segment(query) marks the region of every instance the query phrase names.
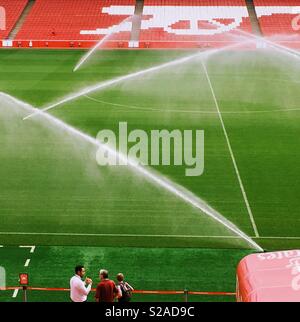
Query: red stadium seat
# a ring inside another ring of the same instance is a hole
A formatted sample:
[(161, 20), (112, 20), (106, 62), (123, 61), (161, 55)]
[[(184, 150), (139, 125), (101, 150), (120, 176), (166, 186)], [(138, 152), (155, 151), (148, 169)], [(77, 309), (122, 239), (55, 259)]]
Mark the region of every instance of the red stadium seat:
[(300, 36), (300, 28), (296, 29), (293, 26), (293, 20), (299, 16), (300, 12), (300, 0), (254, 0), (255, 8), (261, 29), (265, 36), (284, 35), (296, 35)]
[(247, 8), (244, 0), (145, 0), (144, 5), (143, 18), (140, 37), (140, 41), (156, 42), (218, 42), (235, 41), (230, 32), (239, 29), (249, 32), (252, 30)]
[[(50, 0), (36, 0), (36, 1), (23, 26), (17, 35), (16, 39), (25, 40), (70, 40), (74, 41), (89, 40), (98, 40), (102, 38), (109, 32), (112, 27), (117, 26), (127, 18), (134, 14), (135, 0), (104, 0), (100, 1), (96, 0)], [(129, 40), (131, 31), (131, 22), (127, 21), (121, 24), (120, 32), (115, 32), (110, 39), (123, 40)]]
[(4, 8), (5, 14), (5, 30), (0, 30), (0, 39), (6, 39), (18, 20), (26, 5), (28, 1), (29, 0), (0, 0), (0, 7)]
[[(175, 48), (190, 47), (215, 47), (237, 41), (238, 29), (251, 33), (252, 29), (245, 0), (144, 0), (144, 6), (140, 34), (140, 47)], [(134, 14), (136, 1), (137, 0), (36, 0), (18, 33), (15, 38), (23, 46), (25, 42), (33, 41), (36, 46), (43, 46), (57, 42), (64, 42), (73, 47), (92, 46), (94, 41), (103, 39), (107, 34), (111, 34), (108, 40), (112, 40), (111, 44), (118, 47), (123, 47), (125, 42), (130, 40), (132, 25), (130, 17)], [(254, 0), (255, 8), (263, 34), (267, 36), (284, 35), (300, 36), (300, 0)], [(0, 0), (0, 6), (5, 8), (7, 22), (5, 31), (0, 31), (0, 39), (5, 39), (14, 27), (29, 0)], [(298, 30), (294, 28), (293, 23), (298, 17)]]

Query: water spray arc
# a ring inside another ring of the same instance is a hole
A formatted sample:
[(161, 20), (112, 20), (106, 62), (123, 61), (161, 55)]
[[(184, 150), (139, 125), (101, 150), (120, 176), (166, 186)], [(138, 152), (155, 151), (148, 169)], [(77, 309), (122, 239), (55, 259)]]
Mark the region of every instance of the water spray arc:
[(287, 55), (292, 56), (297, 59), (300, 60), (300, 52), (282, 45), (276, 43), (268, 39), (251, 33), (239, 29), (235, 30), (242, 36), (249, 40), (251, 39), (256, 40), (262, 42), (279, 51)]
[[(44, 119), (55, 126), (67, 132), (71, 135), (81, 139), (101, 149), (127, 164), (134, 171), (158, 186), (169, 192), (191, 206), (198, 209), (209, 217), (223, 226), (243, 240), (247, 242), (250, 246), (258, 251), (263, 251), (263, 249), (241, 230), (202, 200), (183, 187), (167, 179), (154, 171), (145, 168), (121, 153), (112, 149), (106, 145), (101, 144), (99, 141), (92, 137), (65, 123), (59, 119), (47, 113), (40, 111), (39, 114)], [(37, 110), (30, 105), (15, 98), (7, 94), (0, 92), (0, 96), (8, 100), (21, 107), (27, 111), (32, 113)]]
[(34, 109), (36, 110), (27, 116), (22, 120), (26, 120), (37, 115), (41, 112), (45, 112), (56, 107), (66, 103), (77, 99), (81, 97), (89, 94), (93, 92), (101, 90), (120, 83), (126, 81), (142, 76), (156, 72), (168, 68), (186, 63), (200, 57), (204, 57), (219, 53), (225, 50), (233, 49), (233, 48), (241, 46), (244, 44), (249, 43), (249, 39), (248, 41), (237, 43), (232, 44), (224, 47), (203, 52), (199, 52), (195, 54), (187, 56), (165, 63), (123, 76), (110, 80), (102, 82), (98, 84), (82, 89), (75, 93), (68, 96), (60, 101), (46, 107), (42, 109)]
[(107, 35), (106, 35), (90, 50), (81, 58), (75, 67), (74, 66), (73, 72), (75, 72), (91, 57), (98, 48), (102, 48), (100, 47), (114, 34), (122, 30), (123, 26), (126, 24), (131, 23), (130, 20), (135, 16), (130, 16), (122, 21), (119, 25), (112, 27)]

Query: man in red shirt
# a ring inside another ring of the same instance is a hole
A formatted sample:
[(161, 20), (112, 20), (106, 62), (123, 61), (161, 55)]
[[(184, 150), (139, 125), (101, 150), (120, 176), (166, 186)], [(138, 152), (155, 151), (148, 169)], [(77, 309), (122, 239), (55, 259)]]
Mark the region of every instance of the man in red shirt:
[(96, 302), (114, 302), (114, 299), (121, 296), (114, 282), (113, 281), (108, 279), (108, 271), (103, 269), (99, 272), (100, 278), (100, 282), (97, 287), (95, 296)]

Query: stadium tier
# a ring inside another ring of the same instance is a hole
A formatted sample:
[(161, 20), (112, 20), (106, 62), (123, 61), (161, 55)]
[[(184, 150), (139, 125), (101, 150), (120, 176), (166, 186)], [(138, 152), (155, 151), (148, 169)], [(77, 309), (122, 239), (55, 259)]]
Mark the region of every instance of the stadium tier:
[(282, 35), (291, 35), (300, 36), (299, 19), (298, 19), (300, 12), (300, 0), (254, 0), (255, 8), (256, 12), (262, 32), (265, 36)]
[(131, 21), (123, 21), (134, 13), (135, 5), (135, 0), (106, 0), (102, 1), (90, 0), (62, 0), (37, 0), (36, 1), (22, 28), (17, 35), (16, 39), (25, 40), (70, 40), (74, 41), (81, 40), (98, 40), (102, 38), (111, 31), (112, 28), (121, 24), (120, 28), (114, 32), (111, 39), (124, 40), (129, 40), (131, 31)]
[[(240, 40), (238, 31), (252, 32), (250, 17), (257, 28), (259, 23), (262, 34), (266, 36), (281, 35), (277, 41), (284, 41), (287, 46), (296, 47), (300, 45), (300, 0), (256, 0), (247, 8), (245, 0), (144, 0), (139, 12), (136, 0), (35, 0), (31, 8), (25, 7), (29, 0), (0, 0), (0, 6), (6, 9), (6, 30), (0, 30), (0, 39), (4, 39), (13, 34), (12, 41), (4, 44), (0, 41), (0, 46), (29, 47), (83, 47), (90, 48), (98, 41), (106, 37), (103, 47), (129, 47), (172, 48), (219, 47)], [(282, 35), (292, 36), (292, 39), (285, 39)], [(258, 22), (255, 16), (256, 11)]]
[(243, 0), (207, 0), (203, 1), (199, 0), (186, 1), (172, 0), (145, 0), (144, 5), (143, 18), (141, 28), (140, 41), (159, 42), (163, 42), (167, 44), (170, 42), (180, 42), (182, 47), (183, 42), (219, 42), (234, 41), (234, 37), (229, 33), (238, 28), (251, 33), (251, 25), (246, 5)]
[(1, 27), (0, 30), (0, 39), (4, 39), (8, 37), (11, 31), (15, 25), (18, 20), (28, 1), (29, 0), (0, 0), (0, 7), (5, 9), (5, 27), (3, 31)]

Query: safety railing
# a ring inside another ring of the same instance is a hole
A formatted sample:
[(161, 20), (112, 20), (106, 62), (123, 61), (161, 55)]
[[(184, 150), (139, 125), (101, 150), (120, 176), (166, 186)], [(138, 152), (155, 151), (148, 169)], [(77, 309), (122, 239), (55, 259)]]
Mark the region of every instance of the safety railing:
[[(183, 301), (188, 303), (189, 296), (193, 295), (200, 296), (226, 296), (235, 297), (237, 293), (231, 292), (217, 292), (195, 291), (191, 291), (186, 289), (184, 290), (135, 290), (132, 292), (133, 294), (150, 295), (182, 295)], [(27, 291), (34, 291), (57, 292), (70, 292), (69, 288), (42, 287), (22, 286), (12, 286), (10, 287), (0, 288), (0, 291), (6, 291), (13, 290), (11, 291), (19, 290), (23, 290), (23, 300), (27, 302)], [(92, 292), (94, 292), (97, 290), (93, 287)]]

